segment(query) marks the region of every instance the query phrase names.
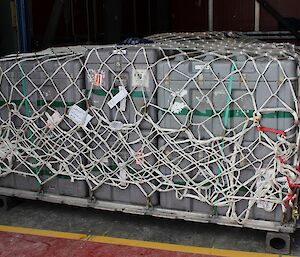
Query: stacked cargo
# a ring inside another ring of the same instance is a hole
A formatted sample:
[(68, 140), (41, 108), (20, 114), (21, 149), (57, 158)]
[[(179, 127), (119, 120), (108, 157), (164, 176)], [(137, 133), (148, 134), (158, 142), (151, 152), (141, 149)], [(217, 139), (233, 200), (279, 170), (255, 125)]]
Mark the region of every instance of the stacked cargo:
[[(18, 141), (18, 154), (15, 154), (15, 159), (12, 167), (5, 168), (17, 171), (1, 179), (1, 185), (24, 190), (41, 191), (48, 193), (85, 197), (87, 193), (87, 186), (80, 181), (71, 182), (69, 178), (75, 176), (75, 171), (80, 173), (80, 166), (84, 160), (76, 150), (73, 157), (69, 155), (74, 148), (74, 140), (78, 141), (77, 145), (82, 143), (82, 137), (83, 133), (78, 130), (75, 123), (68, 116), (68, 108), (74, 105), (84, 104), (84, 82), (82, 70), (82, 61), (76, 55), (80, 55), (80, 51), (74, 56), (73, 51), (66, 52), (59, 49), (54, 49), (50, 51), (46, 51), (31, 55), (9, 57), (7, 61), (1, 62), (1, 67), (3, 74), (1, 82), (1, 87), (3, 106), (7, 106), (9, 110), (4, 110), (1, 114), (3, 120), (10, 124), (9, 132), (11, 142)], [(65, 168), (72, 176), (68, 177), (62, 176), (58, 173)], [(85, 193), (74, 193), (81, 190)], [(72, 134), (67, 133), (72, 130)], [(10, 117), (8, 122), (7, 117)]]
[[(191, 56), (187, 54), (182, 54), (170, 62), (166, 61), (158, 64), (158, 80), (160, 84), (158, 91), (158, 105), (164, 109), (159, 115), (160, 126), (177, 132), (184, 127), (181, 133), (173, 133), (174, 137), (165, 136), (168, 141), (160, 140), (159, 147), (164, 149), (168, 157), (167, 166), (162, 168), (163, 173), (170, 176), (175, 170), (182, 175), (189, 177), (189, 181), (195, 184), (205, 182), (205, 165), (201, 165), (208, 157), (201, 147), (195, 146), (190, 155), (189, 149), (193, 147), (193, 141), (202, 140), (208, 140), (220, 137), (229, 137), (243, 133), (241, 137), (233, 143), (225, 142), (218, 143), (221, 150), (220, 162), (210, 163), (210, 171), (217, 175), (219, 180), (228, 179), (226, 174), (222, 179), (222, 168), (236, 170), (234, 177), (240, 188), (232, 193), (241, 198), (234, 206), (220, 204), (221, 208), (213, 204), (212, 196), (206, 197), (202, 195), (201, 190), (192, 192), (188, 189), (179, 197), (180, 191), (174, 190), (160, 194), (162, 206), (173, 209), (191, 210), (209, 214), (234, 215), (241, 219), (247, 218), (278, 221), (283, 218), (282, 209), (279, 205), (274, 209), (273, 204), (250, 201), (251, 197), (247, 189), (256, 187), (261, 180), (265, 180), (268, 172), (272, 172), (272, 165), (273, 150), (260, 141), (260, 132), (266, 128), (273, 128), (273, 134), (282, 131), (288, 131), (287, 136), (290, 142), (295, 141), (295, 122), (292, 113), (285, 109), (295, 109), (294, 94), (298, 89), (296, 69), (296, 63), (292, 60), (285, 60), (279, 61), (266, 57), (259, 58), (255, 60), (240, 55), (229, 58), (221, 58), (212, 54), (207, 55)], [(250, 123), (250, 119), (256, 115), (260, 115), (259, 126)], [(186, 183), (185, 179), (172, 175), (173, 183)], [(199, 195), (201, 199), (191, 200), (194, 198), (184, 197), (190, 194)], [(221, 168), (222, 159), (231, 161)], [(276, 145), (277, 139), (271, 133), (271, 137)], [(199, 163), (200, 169), (195, 167), (195, 163)], [(170, 143), (174, 149), (167, 149)], [(230, 188), (228, 184), (224, 182), (223, 186)], [(262, 173), (257, 173), (258, 167)], [(255, 114), (258, 109), (260, 114)], [(205, 202), (209, 202), (210, 208)]]
[(299, 182), (298, 146), (299, 140), (298, 125), (298, 53), (289, 45), (278, 45), (224, 38), (198, 34), (184, 38), (169, 34), (152, 45), (126, 46), (102, 46), (70, 52), (44, 52), (39, 54), (5, 58), (1, 60), (0, 127), (0, 186), (31, 191), (42, 191), (47, 194), (64, 195), (85, 199), (90, 202), (117, 206), (122, 203), (138, 210), (151, 211), (155, 216), (182, 215), (185, 219), (199, 217), (206, 221), (222, 219), (229, 224), (246, 224), (250, 219), (275, 222), (290, 221), (292, 210), (296, 210)]
[[(93, 132), (90, 136), (87, 143), (91, 149), (92, 161), (91, 175), (97, 179), (102, 177), (103, 169), (111, 174), (111, 178), (97, 188), (92, 190), (97, 199), (144, 205), (148, 204), (157, 205), (158, 193), (154, 192), (147, 200), (148, 195), (154, 190), (142, 180), (145, 172), (151, 172), (151, 168), (156, 162), (155, 155), (151, 151), (157, 147), (157, 138), (151, 124), (157, 120), (157, 115), (153, 107), (156, 103), (156, 99), (153, 95), (155, 88), (155, 81), (156, 69), (154, 65), (158, 58), (158, 51), (154, 49), (143, 49), (139, 47), (119, 48), (109, 47), (97, 49), (90, 52), (86, 60), (87, 77), (86, 75), (87, 94), (94, 117), (91, 122)], [(140, 178), (132, 179), (130, 173)]]

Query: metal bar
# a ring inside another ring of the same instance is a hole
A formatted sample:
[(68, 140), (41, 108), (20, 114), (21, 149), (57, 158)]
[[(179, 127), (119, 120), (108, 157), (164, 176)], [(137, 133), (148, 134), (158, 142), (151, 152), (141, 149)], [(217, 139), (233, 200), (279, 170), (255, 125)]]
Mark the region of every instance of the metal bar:
[(209, 0), (208, 5), (208, 23), (209, 31), (213, 31), (213, 21), (214, 15), (213, 8), (214, 10), (213, 4), (213, 0)]
[(17, 197), (26, 199), (39, 200), (54, 203), (66, 204), (69, 205), (83, 207), (87, 207), (104, 210), (113, 211), (118, 211), (131, 214), (146, 215), (157, 217), (172, 219), (181, 219), (189, 221), (204, 223), (210, 223), (235, 227), (246, 227), (259, 230), (289, 233), (293, 233), (296, 228), (296, 224), (294, 223), (281, 224), (281, 222), (277, 222), (258, 220), (248, 220), (241, 224), (230, 221), (227, 217), (219, 216), (213, 216), (209, 214), (196, 213), (166, 209), (155, 207), (150, 208), (143, 206), (105, 201), (92, 201), (87, 198), (79, 198), (67, 196), (44, 194), (41, 193), (0, 187), (0, 195)]
[(256, 0), (255, 1), (255, 26), (254, 30), (257, 31), (259, 31), (260, 27), (260, 5), (258, 1)]
[(291, 33), (290, 31), (269, 31), (265, 32), (259, 31), (256, 32), (253, 31), (249, 32), (243, 32), (243, 34), (248, 36), (260, 39), (269, 40), (274, 40), (278, 39), (279, 40), (283, 39), (288, 40), (288, 39), (290, 40), (294, 39), (295, 41), (295, 37)]
[(288, 30), (299, 40), (300, 40), (300, 33), (284, 19), (280, 13), (276, 10), (265, 0), (256, 0), (265, 10), (271, 14), (273, 18), (274, 18), (283, 26)]
[(27, 26), (26, 11), (26, 7), (25, 0), (18, 0), (16, 1), (17, 7), (17, 11), (18, 29), (19, 46), (19, 50), (22, 52), (24, 52), (28, 51), (28, 37)]

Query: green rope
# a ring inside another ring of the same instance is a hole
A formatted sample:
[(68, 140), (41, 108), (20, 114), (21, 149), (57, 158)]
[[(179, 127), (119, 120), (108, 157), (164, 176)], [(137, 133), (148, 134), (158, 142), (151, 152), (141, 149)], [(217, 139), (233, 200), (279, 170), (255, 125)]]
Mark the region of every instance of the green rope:
[[(234, 63), (232, 63), (231, 70), (231, 74), (229, 82), (228, 91), (227, 99), (226, 104), (227, 105), (224, 116), (224, 125), (225, 129), (228, 129), (229, 126), (230, 110), (231, 97), (233, 85), (233, 81), (234, 73), (233, 75), (235, 68)], [(222, 169), (220, 165), (218, 165), (218, 175), (222, 174), (221, 173)], [(223, 152), (225, 145), (223, 141), (221, 145), (222, 150)]]
[[(26, 117), (30, 117), (29, 106), (29, 104), (27, 98), (27, 91), (25, 81), (25, 75), (24, 71), (22, 67), (22, 65), (20, 65), (20, 69), (22, 74), (22, 81), (21, 79), (22, 90), (24, 97), (25, 113)], [(28, 138), (30, 141), (32, 145), (34, 141), (33, 132), (29, 126), (29, 136)], [(38, 174), (39, 172), (38, 168), (36, 167), (35, 166), (35, 174)], [(37, 161), (34, 157), (33, 162), (35, 165), (36, 166), (37, 162)], [(39, 190), (41, 185), (39, 181), (38, 180)]]
[[(234, 60), (231, 66), (231, 73), (229, 81), (228, 89), (228, 93), (227, 97), (226, 106), (227, 106), (225, 111), (224, 118), (224, 125), (225, 129), (228, 129), (229, 125), (230, 109), (231, 97), (233, 85), (234, 73), (235, 69)], [(216, 164), (218, 165), (218, 174), (219, 180), (222, 170), (222, 166), (221, 168), (220, 164)], [(213, 206), (213, 215), (216, 215), (217, 213), (217, 207), (215, 206)], [(221, 147), (223, 153), (225, 145), (224, 141), (221, 143)]]
[(224, 124), (225, 128), (228, 128), (229, 124), (230, 108), (231, 97), (233, 85), (233, 81), (235, 68), (234, 63), (233, 63), (231, 67), (231, 74), (229, 82), (228, 90), (227, 103), (226, 102), (227, 106), (225, 111)]

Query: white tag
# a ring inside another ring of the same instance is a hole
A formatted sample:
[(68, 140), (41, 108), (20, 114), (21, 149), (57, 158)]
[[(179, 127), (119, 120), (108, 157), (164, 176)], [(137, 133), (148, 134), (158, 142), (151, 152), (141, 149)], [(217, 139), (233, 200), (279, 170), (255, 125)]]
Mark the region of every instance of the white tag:
[[(273, 180), (272, 177), (273, 177), (275, 173), (273, 169), (262, 169), (259, 171), (260, 175), (257, 180), (256, 185), (256, 191), (257, 195), (261, 198), (264, 198), (264, 195), (261, 194), (262, 190), (273, 184)], [(257, 203), (257, 207), (263, 209), (268, 212), (271, 212), (274, 205), (274, 203), (267, 201), (262, 200), (258, 200)]]
[(0, 157), (1, 159), (8, 158), (8, 156), (13, 154), (15, 150), (16, 146), (17, 145), (10, 143), (12, 142), (5, 142), (4, 140), (4, 143), (0, 144)]
[(171, 112), (175, 113), (176, 114), (180, 113), (187, 105), (185, 103), (181, 102), (174, 102), (174, 103), (171, 107)]
[(109, 157), (107, 156), (103, 156), (101, 159), (103, 163), (108, 163), (109, 159)]
[(268, 212), (271, 212), (274, 204), (270, 202), (261, 200), (257, 201), (257, 206), (258, 208), (263, 209)]
[[(120, 110), (122, 111), (126, 111), (126, 105), (127, 101), (125, 97), (122, 101), (121, 99), (120, 106)], [(120, 85), (119, 87), (119, 91), (123, 90), (122, 89)]]
[(195, 70), (201, 70), (205, 69), (209, 70), (209, 66), (205, 64), (197, 64), (194, 66)]
[(125, 169), (126, 168), (121, 167), (120, 170), (120, 175), (119, 173), (120, 177), (121, 185), (124, 186), (126, 185), (127, 177), (127, 173)]
[(60, 114), (60, 113), (56, 111), (51, 115), (53, 116), (48, 116), (49, 114), (48, 115), (46, 114), (48, 117), (48, 119), (46, 123), (46, 127), (47, 127), (51, 130), (52, 130), (61, 122), (63, 118)]
[(119, 89), (121, 89), (118, 94), (113, 97), (108, 103), (108, 105), (110, 108), (110, 109), (114, 108), (117, 104), (125, 98), (127, 97), (128, 93), (124, 86), (120, 86)]
[(133, 69), (132, 80), (132, 86), (133, 88), (138, 87), (143, 87), (148, 88), (149, 86), (149, 73), (147, 69)]
[(113, 54), (124, 55), (126, 55), (126, 50), (116, 49), (117, 50), (113, 50)]
[(115, 131), (118, 131), (122, 129), (124, 125), (122, 122), (118, 121), (112, 121), (110, 124), (111, 129)]
[(77, 105), (73, 105), (70, 109), (68, 115), (69, 117), (74, 123), (82, 125), (84, 127), (86, 127), (88, 123), (89, 123), (92, 118), (92, 116), (88, 114), (89, 113), (78, 106)]

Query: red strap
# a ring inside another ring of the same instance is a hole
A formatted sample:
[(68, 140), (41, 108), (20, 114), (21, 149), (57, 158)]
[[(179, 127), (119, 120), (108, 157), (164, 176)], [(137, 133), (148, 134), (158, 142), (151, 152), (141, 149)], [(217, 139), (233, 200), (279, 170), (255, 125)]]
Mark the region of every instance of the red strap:
[(289, 177), (287, 175), (286, 177), (288, 184), (289, 187), (292, 191), (294, 187), (295, 188), (296, 186), (296, 188), (300, 188), (300, 185), (298, 184), (294, 184), (291, 182)]
[(293, 203), (294, 198), (293, 200), (294, 196), (294, 193), (289, 193), (287, 197), (283, 200), (285, 208), (286, 207), (290, 206), (289, 205), (289, 201), (292, 201)]
[(280, 162), (280, 163), (285, 164), (286, 162), (281, 156), (277, 156), (277, 157)]
[(257, 131), (261, 131), (273, 133), (278, 134), (282, 134), (280, 135), (286, 136), (286, 133), (284, 131), (280, 130), (272, 129), (273, 128), (268, 128), (260, 126), (258, 126), (257, 129)]

